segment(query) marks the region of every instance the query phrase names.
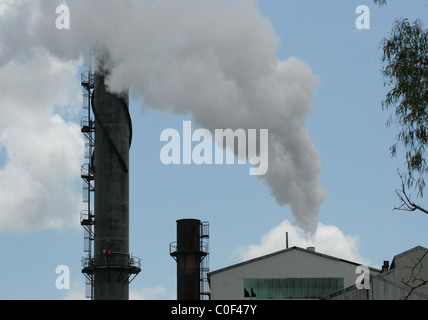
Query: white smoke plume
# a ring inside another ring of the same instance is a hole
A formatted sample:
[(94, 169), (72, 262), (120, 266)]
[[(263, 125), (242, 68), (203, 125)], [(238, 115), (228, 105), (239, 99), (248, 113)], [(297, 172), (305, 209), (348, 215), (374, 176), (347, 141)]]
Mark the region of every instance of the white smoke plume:
[(196, 125), (208, 129), (269, 129), (269, 168), (267, 174), (261, 177), (269, 188), (272, 195), (280, 205), (289, 205), (298, 226), (311, 235), (315, 234), (318, 222), (319, 207), (327, 197), (319, 181), (320, 165), (317, 151), (309, 135), (305, 122), (312, 111), (312, 98), (319, 80), (306, 63), (294, 57), (284, 60), (277, 59), (276, 52), (279, 41), (269, 20), (261, 16), (255, 1), (205, 0), (159, 0), (155, 1), (79, 0), (69, 1), (71, 30), (59, 30), (55, 29), (56, 7), (63, 2), (55, 0), (22, 0), (18, 1), (0, 0), (0, 69), (12, 61), (24, 61), (39, 51), (44, 51), (62, 61), (76, 61), (87, 53), (89, 47), (96, 45), (106, 46), (113, 62), (108, 83), (112, 90), (120, 91), (128, 87), (135, 99), (144, 98), (144, 107), (179, 114), (191, 114)]

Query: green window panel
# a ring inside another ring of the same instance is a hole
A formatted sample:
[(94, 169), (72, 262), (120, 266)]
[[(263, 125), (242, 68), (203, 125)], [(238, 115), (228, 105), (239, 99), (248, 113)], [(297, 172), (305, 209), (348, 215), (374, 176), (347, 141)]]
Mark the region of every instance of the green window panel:
[(251, 279), (244, 279), (244, 297), (259, 299), (319, 299), (338, 291), (344, 289), (344, 278), (287, 278), (283, 279), (279, 278), (253, 278)]

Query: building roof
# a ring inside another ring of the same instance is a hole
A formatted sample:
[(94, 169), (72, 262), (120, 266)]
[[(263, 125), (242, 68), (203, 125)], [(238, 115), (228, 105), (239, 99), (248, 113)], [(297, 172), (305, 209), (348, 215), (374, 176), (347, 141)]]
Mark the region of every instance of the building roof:
[[(421, 246), (417, 246), (396, 255), (394, 257), (391, 264), (391, 267), (387, 270), (379, 274), (370, 274), (370, 278), (378, 281), (379, 282), (383, 282), (385, 286), (387, 285), (396, 289), (401, 289), (404, 293), (409, 292), (418, 297), (424, 299), (428, 299), (426, 292), (422, 292), (418, 286), (411, 289), (411, 286), (406, 285), (405, 283), (394, 281), (394, 278), (388, 278), (388, 275), (392, 274), (396, 272), (400, 273), (403, 270), (395, 270), (395, 262), (401, 258), (405, 256), (413, 253), (420, 250), (426, 253), (428, 252), (427, 248)], [(347, 293), (354, 291), (358, 291), (355, 284), (354, 285), (334, 293), (324, 298), (324, 299), (328, 300)], [(381, 289), (385, 292), (385, 289)]]
[[(271, 257), (276, 255), (283, 254), (296, 250), (304, 252), (308, 254), (318, 255), (318, 256), (340, 262), (344, 262), (358, 266), (362, 264), (343, 259), (335, 257), (325, 254), (317, 252), (314, 250), (306, 249), (295, 246), (289, 248), (281, 250), (271, 253), (242, 262), (226, 267), (213, 271), (208, 273), (208, 277), (214, 274), (220, 273), (224, 271), (228, 270), (248, 264)], [(377, 273), (382, 271), (376, 268), (370, 267), (368, 268)]]
[(391, 263), (390, 269), (396, 268), (395, 267), (395, 261), (400, 258), (404, 256), (414, 252), (414, 251), (421, 250), (427, 252), (428, 252), (428, 249), (424, 247), (420, 246), (415, 246), (417, 247), (412, 248), (394, 256), (394, 257)]

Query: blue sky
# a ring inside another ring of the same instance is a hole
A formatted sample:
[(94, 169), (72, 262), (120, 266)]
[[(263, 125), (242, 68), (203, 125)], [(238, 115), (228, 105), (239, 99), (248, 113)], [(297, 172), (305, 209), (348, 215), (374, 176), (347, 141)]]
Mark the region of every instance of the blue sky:
[[(320, 182), (328, 197), (320, 207), (318, 220), (322, 225), (315, 246), (322, 252), (351, 259), (377, 267), (397, 254), (419, 245), (428, 247), (425, 234), (428, 218), (420, 213), (407, 213), (392, 210), (398, 202), (394, 192), (400, 181), (395, 169), (403, 165), (403, 157), (391, 158), (388, 147), (394, 143), (398, 128), (384, 126), (390, 113), (381, 110), (381, 102), (386, 93), (381, 72), (381, 40), (388, 34), (395, 18), (406, 17), (412, 20), (419, 18), (426, 22), (427, 14), (425, 1), (394, 1), (380, 9), (369, 1), (257, 0), (259, 14), (269, 20), (280, 42), (274, 54), (282, 61), (294, 56), (307, 63), (313, 73), (321, 79), (312, 98), (313, 112), (306, 121), (310, 137), (319, 153), (321, 167)], [(194, 218), (210, 222), (210, 269), (215, 270), (240, 261), (246, 257), (285, 247), (285, 231), (290, 231), (290, 245), (306, 246), (302, 234), (293, 224), (295, 220), (288, 206), (279, 206), (264, 181), (248, 174), (248, 165), (165, 166), (160, 162), (159, 153), (164, 144), (159, 138), (164, 129), (173, 128), (181, 132), (183, 121), (193, 120), (191, 113), (176, 114), (150, 109), (141, 97), (136, 96), (130, 107), (133, 121), (134, 137), (131, 149), (130, 206), (130, 251), (142, 259), (142, 272), (130, 285), (132, 299), (175, 299), (176, 262), (169, 256), (169, 243), (176, 240), (176, 219)], [(79, 201), (76, 205), (75, 222), (59, 226), (17, 229), (8, 225), (8, 217), (15, 221), (13, 205), (0, 207), (9, 211), (2, 213), (0, 239), (2, 246), (0, 299), (49, 299), (84, 298), (84, 282), (80, 261), (83, 254), (83, 231), (79, 224), (79, 212), (85, 207)], [(64, 95), (70, 102), (55, 98), (53, 107), (46, 113), (46, 122), (52, 121), (52, 114), (60, 114), (66, 123), (53, 122), (67, 127), (74, 135), (84, 110), (80, 108), (79, 69), (65, 63), (59, 72), (65, 80), (73, 83)], [(10, 182), (5, 174), (8, 166), (24, 163), (26, 168), (32, 168), (31, 158), (38, 159), (39, 150), (18, 151), (5, 143), (7, 135), (13, 134), (12, 125), (0, 122), (0, 183), (5, 191)], [(41, 182), (52, 183), (45, 208), (28, 203), (28, 210), (50, 211), (53, 207), (60, 217), (69, 208), (68, 203), (58, 204), (54, 198), (68, 193), (53, 180), (39, 178)], [(72, 289), (59, 291), (55, 286), (57, 265), (67, 265), (70, 269)], [(358, 16), (354, 10), (362, 3), (370, 8), (370, 30), (358, 30), (354, 24)], [(82, 185), (78, 165), (76, 178), (66, 176), (61, 182), (80, 198)], [(16, 100), (2, 101), (2, 112), (13, 114)], [(50, 167), (43, 175), (65, 171), (59, 157), (58, 168)], [(0, 65), (6, 71), (26, 64), (18, 58), (13, 66)], [(21, 194), (27, 195), (27, 190), (13, 190), (18, 202)], [(30, 122), (39, 117), (30, 112), (25, 114)], [(51, 135), (47, 134), (40, 141), (48, 146)], [(39, 75), (39, 80), (52, 75), (47, 73)], [(82, 164), (84, 160), (78, 152), (76, 157)], [(70, 143), (80, 144), (70, 137)], [(27, 146), (21, 140), (17, 146)], [(30, 139), (23, 134), (23, 141)], [(19, 156), (29, 157), (20, 161)]]

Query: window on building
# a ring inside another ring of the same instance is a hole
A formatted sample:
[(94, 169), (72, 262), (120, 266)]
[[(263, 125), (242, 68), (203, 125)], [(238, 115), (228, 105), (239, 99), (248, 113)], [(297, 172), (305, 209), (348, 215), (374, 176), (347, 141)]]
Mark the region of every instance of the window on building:
[(258, 278), (254, 279), (244, 279), (244, 298), (263, 299), (319, 299), (338, 291), (344, 289), (344, 278), (293, 278), (279, 279)]

